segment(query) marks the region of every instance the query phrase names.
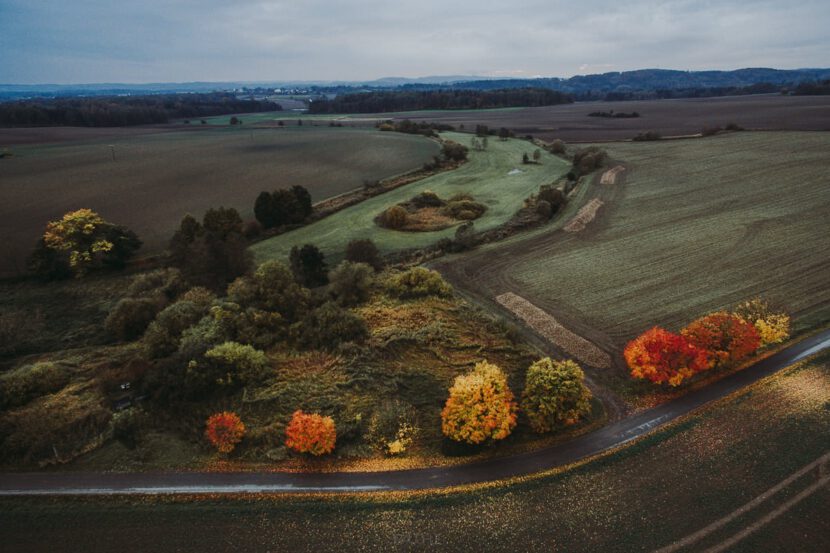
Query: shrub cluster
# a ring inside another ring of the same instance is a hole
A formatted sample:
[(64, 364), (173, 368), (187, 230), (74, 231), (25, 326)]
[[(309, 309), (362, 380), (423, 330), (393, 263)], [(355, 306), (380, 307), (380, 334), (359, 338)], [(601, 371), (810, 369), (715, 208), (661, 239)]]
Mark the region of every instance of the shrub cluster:
[(573, 167), (577, 174), (587, 174), (603, 166), (607, 156), (606, 152), (598, 147), (594, 146), (589, 147), (578, 151), (574, 154), (573, 163)]
[(0, 376), (0, 409), (7, 409), (27, 404), (34, 399), (60, 390), (69, 383), (70, 373), (66, 366), (50, 362), (40, 362), (30, 365), (25, 365)]
[(387, 291), (391, 296), (403, 299), (408, 299), (429, 296), (447, 296), (452, 293), (452, 289), (450, 285), (446, 283), (438, 272), (421, 267), (415, 267), (394, 275), (389, 278), (386, 285)]
[(646, 379), (657, 384), (667, 383), (675, 387), (698, 373), (715, 368), (733, 366), (748, 358), (761, 347), (785, 340), (789, 335), (789, 316), (782, 312), (774, 312), (764, 300), (756, 299), (741, 303), (734, 312), (718, 311), (704, 316), (692, 322), (676, 334), (658, 327), (652, 328), (630, 342), (623, 351), (633, 378)]
[(305, 187), (296, 185), (288, 189), (279, 189), (269, 193), (265, 191), (261, 192), (255, 201), (254, 212), (257, 221), (266, 229), (285, 225), (302, 223), (310, 216), (313, 210), (311, 195)]

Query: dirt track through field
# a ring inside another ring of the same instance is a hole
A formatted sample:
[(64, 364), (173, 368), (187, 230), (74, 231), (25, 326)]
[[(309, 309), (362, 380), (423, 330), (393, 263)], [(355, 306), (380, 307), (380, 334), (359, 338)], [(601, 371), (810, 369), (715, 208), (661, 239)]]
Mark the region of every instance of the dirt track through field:
[(512, 292), (499, 295), (495, 298), (497, 302), (512, 312), (538, 333), (550, 341), (556, 346), (583, 363), (599, 368), (611, 368), (611, 357), (589, 341), (572, 332), (557, 322), (553, 316)]
[(600, 184), (605, 185), (612, 185), (616, 183), (617, 175), (621, 172), (625, 170), (625, 166), (620, 165), (615, 166), (615, 167), (604, 172), (600, 180)]
[(564, 230), (571, 233), (582, 231), (590, 222), (594, 220), (599, 209), (604, 204), (601, 200), (594, 198), (581, 208), (577, 215), (565, 225)]

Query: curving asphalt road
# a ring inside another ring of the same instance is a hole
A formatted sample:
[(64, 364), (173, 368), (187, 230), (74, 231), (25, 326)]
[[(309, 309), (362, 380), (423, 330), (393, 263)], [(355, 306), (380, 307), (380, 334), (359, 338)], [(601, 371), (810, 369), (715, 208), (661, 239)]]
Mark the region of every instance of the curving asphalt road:
[(49, 472), (0, 474), (0, 496), (79, 495), (205, 494), (344, 492), (418, 490), (487, 482), (536, 473), (576, 462), (587, 457), (618, 447), (647, 434), (713, 401), (724, 397), (784, 368), (830, 347), (830, 329), (803, 340), (777, 353), (702, 389), (636, 415), (631, 416), (562, 444), (519, 455), (456, 466), (381, 472), (304, 473), (103, 473)]

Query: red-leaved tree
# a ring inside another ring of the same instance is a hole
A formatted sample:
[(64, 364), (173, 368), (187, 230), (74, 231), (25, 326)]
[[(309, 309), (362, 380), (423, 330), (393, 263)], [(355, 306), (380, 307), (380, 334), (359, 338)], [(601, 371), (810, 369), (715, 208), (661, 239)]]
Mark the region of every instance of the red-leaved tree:
[(755, 326), (736, 315), (721, 311), (709, 314), (694, 321), (681, 331), (682, 335), (687, 338), (689, 342), (701, 349), (708, 351), (710, 357), (709, 364), (713, 367), (737, 363), (755, 352), (760, 346), (760, 336)]
[(334, 450), (336, 441), (336, 429), (334, 421), (331, 417), (317, 414), (307, 414), (299, 410), (294, 412), (291, 420), (286, 428), (286, 438), (285, 445), (289, 448), (301, 453), (307, 453), (317, 456), (329, 453)]
[(676, 386), (700, 371), (709, 368), (707, 352), (691, 343), (684, 336), (673, 333), (659, 327), (654, 327), (628, 343), (624, 351), (624, 355), (633, 377), (645, 379), (658, 384), (666, 383)]
[(230, 453), (242, 439), (245, 433), (245, 427), (239, 416), (232, 412), (221, 412), (213, 415), (207, 420), (205, 434), (208, 440), (216, 447), (219, 452), (226, 453)]

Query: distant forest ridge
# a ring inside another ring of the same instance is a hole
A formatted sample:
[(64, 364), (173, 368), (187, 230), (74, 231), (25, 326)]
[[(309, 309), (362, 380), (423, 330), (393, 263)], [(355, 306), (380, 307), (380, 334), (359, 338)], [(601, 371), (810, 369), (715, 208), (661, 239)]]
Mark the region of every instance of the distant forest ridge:
[[(548, 88), (570, 93), (578, 93), (592, 91), (614, 91), (622, 89), (643, 90), (745, 87), (761, 83), (776, 85), (794, 85), (807, 81), (821, 81), (830, 78), (830, 69), (809, 69), (781, 70), (765, 68), (748, 68), (730, 71), (687, 71), (656, 69), (650, 69), (575, 76), (568, 78), (539, 78), (472, 81), (461, 83), (452, 83), (454, 87), (481, 89), (528, 86)], [(407, 84), (401, 88), (425, 87), (431, 85)]]
[(542, 88), (504, 88), (496, 90), (469, 90), (465, 89), (443, 90), (411, 90), (375, 91), (337, 95), (332, 99), (321, 99), (311, 102), (309, 106), (309, 113), (381, 113), (401, 111), (428, 110), (485, 109), (513, 107), (533, 107), (554, 105), (573, 102), (570, 96), (561, 92)]
[(280, 106), (273, 102), (250, 99), (239, 99), (233, 94), (221, 92), (200, 94), (169, 94), (134, 96), (64, 98), (25, 100), (0, 104), (0, 127), (52, 126), (78, 126), (101, 127), (129, 126), (147, 124), (162, 124), (178, 118), (195, 118), (236, 113), (280, 110)]
[(575, 76), (567, 78), (502, 79), (453, 76), (416, 79), (387, 78), (370, 81), (338, 82), (313, 81), (205, 82), (128, 84), (110, 83), (63, 85), (24, 85), (0, 84), (0, 102), (24, 98), (121, 95), (163, 94), (223, 91), (229, 92), (270, 91), (280, 89), (288, 93), (325, 94), (342, 94), (371, 91), (394, 90), (493, 90), (511, 88), (543, 88), (567, 93), (578, 99), (603, 99), (608, 94), (655, 93), (659, 91), (723, 90), (740, 89), (761, 85), (769, 89), (794, 88), (802, 83), (819, 83), (830, 78), (830, 68), (782, 70), (767, 68), (747, 68), (729, 71), (686, 71), (659, 69), (650, 69)]

